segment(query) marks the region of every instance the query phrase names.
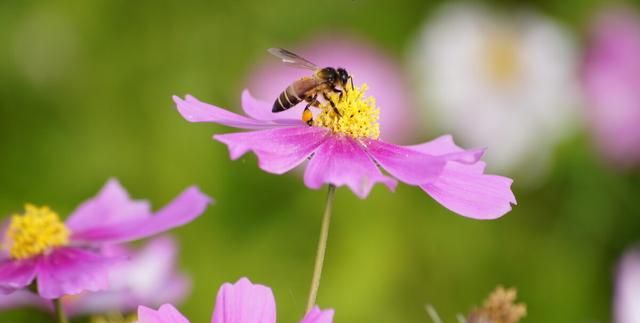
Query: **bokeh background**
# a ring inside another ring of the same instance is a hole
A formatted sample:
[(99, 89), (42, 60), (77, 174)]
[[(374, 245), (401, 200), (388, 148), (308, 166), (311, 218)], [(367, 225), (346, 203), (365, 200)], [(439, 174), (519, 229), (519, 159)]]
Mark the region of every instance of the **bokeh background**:
[[(240, 96), (258, 65), (271, 59), (264, 49), (271, 47), (299, 48), (319, 35), (355, 35), (394, 61), (407, 81), (408, 122), (415, 128), (403, 143), (418, 143), (446, 132), (457, 132), (425, 114), (410, 56), (423, 27), (445, 2), (439, 1), (248, 1), (4, 1), (0, 2), (0, 180), (0, 215), (19, 212), (25, 202), (49, 205), (65, 216), (81, 201), (93, 195), (109, 177), (117, 177), (135, 198), (147, 198), (160, 207), (188, 185), (196, 184), (218, 201), (201, 219), (173, 232), (180, 242), (179, 267), (193, 278), (193, 290), (180, 309), (194, 322), (208, 322), (219, 285), (243, 276), (272, 287), (277, 300), (279, 322), (299, 321), (304, 311), (326, 191), (308, 190), (297, 173), (277, 176), (259, 171), (253, 154), (231, 162), (225, 146), (211, 140), (211, 134), (229, 130), (217, 125), (186, 123), (175, 110), (170, 96), (192, 93), (202, 100), (238, 110)], [(616, 263), (624, 250), (640, 240), (640, 174), (636, 166), (617, 168), (600, 155), (581, 113), (588, 103), (578, 103), (573, 132), (553, 146), (548, 169), (532, 183), (526, 167), (510, 171), (518, 203), (512, 212), (497, 221), (476, 221), (455, 215), (414, 187), (400, 185), (394, 194), (378, 186), (365, 201), (343, 188), (338, 190), (323, 279), (318, 301), (321, 306), (336, 308), (336, 322), (430, 322), (423, 306), (430, 302), (447, 322), (454, 322), (455, 314), (467, 312), (498, 284), (517, 287), (520, 299), (529, 305), (528, 322), (611, 322)], [(483, 4), (508, 16), (512, 10), (534, 10), (571, 32), (578, 52), (577, 65), (586, 46), (592, 20), (609, 1), (532, 1), (496, 1)], [(0, 313), (0, 322), (47, 322), (50, 316), (22, 308)]]

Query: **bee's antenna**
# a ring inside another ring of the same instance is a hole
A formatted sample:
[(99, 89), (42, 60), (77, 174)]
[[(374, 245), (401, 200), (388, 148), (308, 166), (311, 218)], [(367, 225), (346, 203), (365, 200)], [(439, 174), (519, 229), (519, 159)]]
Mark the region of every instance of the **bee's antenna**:
[(352, 90), (354, 90), (353, 78), (350, 74), (349, 78), (351, 85)]

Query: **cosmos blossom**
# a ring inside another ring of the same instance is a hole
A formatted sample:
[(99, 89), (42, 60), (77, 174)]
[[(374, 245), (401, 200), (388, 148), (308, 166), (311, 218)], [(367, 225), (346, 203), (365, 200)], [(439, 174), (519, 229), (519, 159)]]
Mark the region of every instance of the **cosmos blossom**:
[(165, 207), (156, 212), (152, 212), (147, 201), (132, 200), (117, 180), (110, 180), (95, 197), (83, 203), (63, 222), (56, 213), (47, 207), (27, 206), (24, 214), (14, 215), (4, 233), (4, 248), (0, 265), (0, 291), (5, 294), (24, 289), (35, 283), (39, 295), (46, 299), (54, 299), (87, 291), (100, 291), (109, 288), (108, 277), (110, 272), (119, 263), (126, 261), (126, 256), (103, 252), (103, 248), (108, 245), (142, 239), (190, 222), (203, 213), (207, 206), (212, 200), (194, 187), (188, 188)]
[[(253, 284), (248, 278), (242, 278), (234, 284), (226, 283), (219, 289), (211, 321), (213, 323), (276, 323), (276, 308), (274, 296), (270, 288), (259, 284)], [(187, 323), (190, 321), (182, 315), (176, 308), (169, 304), (164, 304), (157, 311), (141, 305), (138, 310), (138, 323)], [(306, 314), (300, 323), (329, 323), (333, 322), (334, 310), (321, 310), (317, 307), (315, 307)]]
[[(257, 155), (260, 169), (270, 173), (283, 174), (308, 160), (304, 175), (304, 182), (307, 187), (317, 189), (326, 184), (349, 187), (359, 198), (365, 198), (377, 182), (394, 191), (398, 181), (419, 187), (447, 208), (464, 216), (477, 219), (493, 219), (501, 216), (510, 210), (515, 199), (510, 187), (512, 181), (506, 177), (484, 174), (485, 164), (479, 160), (483, 153), (483, 149), (464, 150), (454, 144), (451, 136), (443, 136), (429, 142), (413, 146), (402, 146), (391, 144), (379, 139), (378, 109), (374, 98), (365, 96), (366, 86), (345, 87), (343, 97), (333, 93), (330, 97), (342, 116), (338, 116), (327, 102), (322, 103), (314, 118), (313, 125), (309, 126), (300, 120), (301, 109), (291, 109), (277, 114), (271, 113), (271, 102), (264, 102), (253, 98), (246, 89), (242, 95), (242, 106), (246, 116), (236, 114), (221, 108), (204, 103), (189, 95), (184, 99), (174, 97), (178, 110), (188, 122), (211, 122), (251, 131), (214, 135), (214, 139), (227, 145), (232, 159), (237, 159), (251, 150)], [(385, 170), (389, 174), (382, 174), (381, 169)]]
[(625, 167), (637, 166), (640, 162), (640, 130), (638, 126), (640, 122), (640, 94), (638, 90), (640, 82), (640, 15), (629, 9), (616, 8), (607, 10), (597, 17), (592, 27), (590, 42), (583, 68), (583, 82), (586, 96), (588, 100), (587, 118), (591, 125), (592, 132), (600, 150), (609, 161), (618, 166)]
[[(62, 302), (66, 313), (70, 316), (118, 312), (119, 313), (129, 313), (135, 311), (138, 305), (157, 306), (166, 303), (178, 303), (182, 301), (190, 289), (190, 281), (186, 275), (176, 270), (176, 257), (178, 252), (176, 240), (168, 236), (162, 236), (152, 239), (140, 248), (134, 249), (125, 244), (108, 245), (102, 248), (102, 253), (107, 256), (127, 258), (128, 261), (119, 262), (112, 267), (109, 274), (109, 288), (103, 291), (82, 293), (63, 297)], [(21, 307), (33, 307), (52, 312), (54, 307), (52, 302), (28, 290), (20, 290), (6, 295), (0, 295), (0, 310), (4, 310)]]
[(475, 2), (446, 3), (424, 25), (412, 48), (410, 64), (414, 67), (416, 92), (421, 95), (428, 124), (451, 132), (465, 144), (491, 147), (485, 158), (492, 169), (509, 174), (516, 174), (521, 184), (537, 184), (549, 168), (555, 146), (572, 134), (579, 104), (578, 53), (571, 33), (553, 20), (532, 10), (522, 10), (501, 14)]

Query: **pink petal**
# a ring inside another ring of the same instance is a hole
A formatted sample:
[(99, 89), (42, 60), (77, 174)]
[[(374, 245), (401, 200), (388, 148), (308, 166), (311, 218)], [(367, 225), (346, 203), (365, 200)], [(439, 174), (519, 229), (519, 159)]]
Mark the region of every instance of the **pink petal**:
[(451, 136), (445, 135), (426, 143), (406, 147), (424, 153), (447, 158), (448, 162), (439, 178), (434, 182), (422, 185), (421, 188), (437, 201), (449, 209), (461, 215), (476, 219), (496, 219), (511, 210), (511, 203), (516, 204), (515, 198), (510, 188), (512, 180), (501, 176), (483, 174), (485, 166), (484, 162), (477, 161), (481, 154), (476, 150), (465, 150), (455, 145)]
[(511, 204), (516, 204), (515, 198), (510, 188), (513, 180), (500, 176), (483, 174), (484, 163), (480, 162), (474, 165), (467, 165), (453, 162), (449, 162), (438, 179), (434, 182), (419, 186), (434, 199), (447, 208), (463, 216), (476, 219), (494, 219), (502, 216), (511, 210)]
[[(268, 120), (281, 123), (284, 122), (292, 123), (300, 125), (305, 125), (301, 120), (302, 108), (293, 108), (277, 113), (272, 112), (273, 101), (270, 102), (259, 100), (252, 96), (250, 92), (245, 89), (242, 93), (242, 98), (241, 96), (243, 111), (249, 116), (258, 120)], [(274, 100), (278, 96), (273, 96)]]
[(90, 225), (86, 225), (84, 229), (80, 231), (73, 231), (72, 239), (77, 240), (91, 242), (109, 242), (113, 243), (130, 241), (139, 239), (154, 235), (185, 224), (192, 221), (203, 213), (208, 205), (212, 202), (212, 199), (204, 194), (197, 187), (190, 187), (154, 215), (148, 214), (142, 215), (137, 215), (130, 218), (123, 218), (113, 223), (96, 221)]
[(447, 161), (446, 159), (419, 152), (415, 150), (382, 142), (378, 140), (371, 140), (366, 143), (367, 150), (380, 166), (381, 166), (390, 174), (401, 181), (411, 185), (418, 185), (432, 182), (438, 178), (442, 172)]
[(202, 102), (188, 94), (184, 100), (176, 96), (172, 96), (174, 101), (180, 114), (189, 122), (209, 122), (216, 123), (232, 127), (244, 129), (258, 129), (271, 128), (279, 124), (268, 120), (260, 120), (249, 118), (209, 104)]
[(444, 135), (425, 143), (404, 147), (411, 149), (424, 153), (436, 156), (444, 155), (446, 154), (465, 151), (461, 148), (455, 144), (451, 135)]
[(271, 289), (265, 286), (257, 284), (253, 284), (246, 278), (242, 278), (236, 284), (225, 283), (220, 289), (218, 293), (211, 323), (276, 323), (276, 310), (275, 301)]
[(385, 184), (390, 190), (394, 190), (397, 184), (395, 180), (382, 174), (378, 168), (360, 145), (351, 138), (339, 136), (332, 136), (323, 143), (312, 158), (307, 167), (305, 172), (304, 179), (306, 186), (313, 189), (317, 189), (326, 184), (332, 184), (336, 186), (347, 185), (359, 198), (365, 198), (371, 190), (374, 184), (379, 182)]
[(53, 303), (49, 300), (45, 299), (34, 293), (30, 291), (25, 289), (26, 290), (17, 290), (11, 294), (5, 295), (0, 294), (0, 311), (4, 311), (19, 308), (34, 308), (40, 310), (46, 311), (53, 312)]
[(16, 290), (21, 289), (31, 284), (35, 277), (36, 273), (36, 266), (37, 260), (34, 258), (30, 259), (20, 260), (4, 259), (0, 264), (0, 292), (4, 294), (10, 293)]
[(37, 269), (37, 273), (38, 291), (41, 296), (48, 299), (53, 299), (68, 295), (78, 294), (85, 291), (100, 291), (108, 288), (108, 270), (116, 263), (123, 260), (118, 258), (112, 258), (103, 256), (97, 253), (77, 248), (68, 247), (55, 249), (49, 254), (41, 257), (38, 262)]
[(141, 323), (189, 323), (189, 320), (185, 317), (176, 309), (171, 304), (165, 304), (160, 307), (158, 311), (142, 306), (138, 306), (138, 322)]
[(328, 137), (328, 130), (316, 127), (310, 127), (305, 125), (300, 127), (290, 127), (256, 131), (225, 134), (213, 136), (215, 139), (227, 145), (232, 159), (236, 159), (249, 151), (254, 151), (258, 158), (260, 168), (270, 173), (281, 174), (287, 172), (300, 164), (308, 158)]
[(111, 245), (102, 248), (102, 254), (109, 256), (126, 256), (129, 260), (115, 265), (109, 270), (110, 286), (108, 290), (99, 292), (84, 294), (80, 297), (65, 299), (66, 311), (74, 315), (104, 313), (115, 311), (126, 313), (135, 311), (138, 305), (157, 307), (165, 303), (175, 304), (181, 302), (187, 294), (190, 287), (190, 281), (184, 274), (177, 272), (176, 266), (177, 246), (175, 240), (167, 236), (155, 238), (138, 250), (131, 250), (124, 248), (125, 244)]
[(301, 322), (302, 323), (333, 323), (334, 310), (331, 309), (327, 310), (321, 310), (317, 307), (315, 307), (307, 313)]
[(76, 236), (86, 230), (95, 228), (96, 226), (105, 227), (117, 226), (135, 220), (141, 220), (150, 216), (151, 210), (149, 203), (143, 200), (132, 200), (128, 193), (116, 179), (110, 179), (95, 197), (81, 204), (69, 217), (65, 223)]

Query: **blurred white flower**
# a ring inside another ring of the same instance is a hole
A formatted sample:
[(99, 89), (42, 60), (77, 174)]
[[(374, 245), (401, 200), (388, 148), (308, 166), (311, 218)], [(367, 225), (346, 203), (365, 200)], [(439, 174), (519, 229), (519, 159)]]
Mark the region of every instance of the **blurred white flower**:
[(614, 323), (636, 323), (640, 322), (640, 249), (635, 248), (628, 251), (624, 254), (618, 266), (615, 291), (614, 296)]
[(453, 4), (444, 7), (426, 24), (412, 49), (410, 66), (414, 67), (416, 85), (430, 116), (429, 125), (438, 126), (442, 131), (451, 132), (467, 146), (488, 147), (486, 158), (494, 170), (519, 175), (520, 179), (531, 180), (538, 178), (546, 169), (555, 144), (570, 133), (578, 102), (577, 54), (571, 34), (549, 19), (531, 11), (523, 11), (510, 15), (496, 13), (478, 5), (464, 4)]

